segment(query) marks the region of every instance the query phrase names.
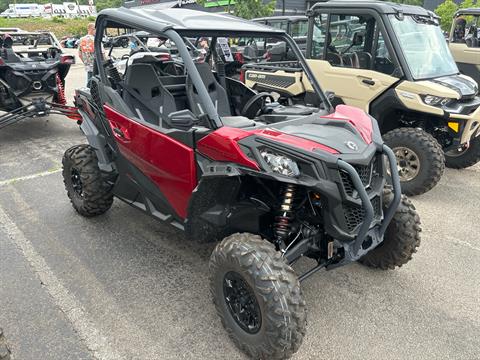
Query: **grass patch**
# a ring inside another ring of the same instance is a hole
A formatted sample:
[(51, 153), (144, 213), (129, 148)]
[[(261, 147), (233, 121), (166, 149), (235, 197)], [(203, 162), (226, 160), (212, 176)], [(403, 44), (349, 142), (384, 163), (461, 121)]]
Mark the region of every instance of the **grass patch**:
[(86, 34), (88, 22), (94, 22), (94, 18), (64, 19), (66, 18), (53, 17), (52, 19), (34, 18), (10, 19), (0, 18), (0, 27), (13, 27), (20, 28), (27, 31), (33, 31), (42, 30), (51, 31), (56, 35), (59, 40), (64, 36), (83, 36)]

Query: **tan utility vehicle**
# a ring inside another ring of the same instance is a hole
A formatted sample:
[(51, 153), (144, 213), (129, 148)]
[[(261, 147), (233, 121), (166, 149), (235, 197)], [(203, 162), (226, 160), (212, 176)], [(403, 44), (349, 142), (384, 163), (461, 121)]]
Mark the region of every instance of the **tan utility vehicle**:
[[(335, 94), (334, 103), (352, 105), (364, 109), (377, 120), (385, 142), (395, 151), (403, 192), (410, 195), (421, 194), (433, 188), (441, 178), (445, 165), (455, 168), (465, 168), (480, 161), (480, 98), (478, 94), (478, 85), (471, 78), (460, 73), (450, 52), (438, 24), (438, 19), (433, 13), (418, 7), (371, 0), (361, 1), (332, 0), (315, 4), (308, 12), (309, 24), (306, 53), (310, 67), (323, 88)], [(312, 88), (306, 76), (295, 69), (295, 64), (290, 62), (274, 63), (254, 64), (244, 66), (243, 76), (247, 85), (257, 90), (274, 90), (279, 93), (307, 97)], [(275, 48), (274, 43), (267, 52)]]
[(449, 48), (456, 62), (460, 72), (473, 78), (478, 83), (480, 83), (480, 8), (459, 9), (455, 14), (449, 38)]

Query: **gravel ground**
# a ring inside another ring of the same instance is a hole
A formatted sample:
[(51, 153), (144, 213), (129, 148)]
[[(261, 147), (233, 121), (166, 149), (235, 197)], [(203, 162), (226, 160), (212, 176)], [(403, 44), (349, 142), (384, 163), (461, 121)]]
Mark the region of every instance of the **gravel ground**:
[[(86, 220), (75, 213), (65, 194), (60, 171), (62, 154), (68, 147), (85, 141), (76, 124), (67, 118), (52, 117), (21, 122), (0, 131), (0, 324), (16, 359), (235, 359), (244, 359), (226, 335), (214, 311), (208, 291), (208, 261), (212, 246), (198, 245), (184, 240), (180, 232), (149, 217), (117, 200), (106, 215)], [(412, 262), (396, 271), (374, 271), (355, 264), (329, 272), (321, 272), (302, 283), (308, 307), (308, 330), (304, 343), (294, 359), (480, 359), (480, 210), (480, 165), (463, 171), (448, 170), (438, 186), (428, 193), (413, 199), (423, 222), (422, 243)], [(67, 80), (68, 95), (85, 81), (81, 66), (74, 66)], [(301, 263), (296, 267), (300, 270), (306, 266)]]

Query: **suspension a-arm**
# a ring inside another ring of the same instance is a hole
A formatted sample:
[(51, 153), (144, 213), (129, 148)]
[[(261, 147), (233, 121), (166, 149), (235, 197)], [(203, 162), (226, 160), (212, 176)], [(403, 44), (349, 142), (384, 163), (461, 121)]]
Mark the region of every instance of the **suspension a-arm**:
[(57, 114), (66, 116), (73, 120), (78, 121), (82, 119), (76, 107), (54, 103), (47, 102), (43, 99), (37, 99), (26, 105), (0, 116), (0, 129), (17, 122), (26, 118), (41, 117), (53, 114)]

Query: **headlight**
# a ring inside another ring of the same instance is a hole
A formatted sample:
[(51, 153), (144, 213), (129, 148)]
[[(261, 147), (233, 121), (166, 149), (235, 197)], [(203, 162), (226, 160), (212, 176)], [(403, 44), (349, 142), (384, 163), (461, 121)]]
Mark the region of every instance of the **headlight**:
[(433, 106), (437, 106), (439, 105), (444, 106), (448, 104), (452, 99), (448, 98), (435, 96), (431, 95), (423, 95), (422, 98), (425, 104)]
[(266, 162), (269, 166), (273, 172), (284, 175), (294, 177), (299, 177), (300, 173), (297, 163), (293, 160), (287, 156), (275, 153), (270, 150), (263, 149), (260, 153), (262, 157)]

